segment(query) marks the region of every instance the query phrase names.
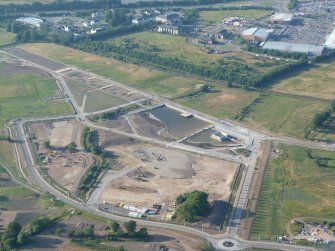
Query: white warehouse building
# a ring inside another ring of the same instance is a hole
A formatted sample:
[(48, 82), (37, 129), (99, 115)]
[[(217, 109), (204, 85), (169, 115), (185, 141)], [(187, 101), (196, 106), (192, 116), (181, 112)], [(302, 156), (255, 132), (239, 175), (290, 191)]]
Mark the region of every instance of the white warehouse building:
[(41, 19), (36, 17), (22, 17), (17, 19), (16, 20), (16, 21), (21, 23), (29, 25), (35, 27), (39, 28), (44, 21), (44, 20)]

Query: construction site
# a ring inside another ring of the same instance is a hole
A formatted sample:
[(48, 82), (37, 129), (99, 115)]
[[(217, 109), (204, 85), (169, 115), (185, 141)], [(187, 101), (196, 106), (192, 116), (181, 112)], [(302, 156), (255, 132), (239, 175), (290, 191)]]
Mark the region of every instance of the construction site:
[[(80, 135), (82, 127), (79, 122), (72, 120), (68, 121), (64, 120), (60, 121), (37, 123), (32, 123), (27, 127), (36, 156), (43, 168), (47, 171), (48, 175), (60, 185), (71, 192), (75, 192), (81, 178), (85, 173), (89, 166), (93, 165), (93, 156), (90, 154), (80, 150)], [(72, 152), (67, 151), (65, 147), (73, 142), (78, 146), (78, 151)]]

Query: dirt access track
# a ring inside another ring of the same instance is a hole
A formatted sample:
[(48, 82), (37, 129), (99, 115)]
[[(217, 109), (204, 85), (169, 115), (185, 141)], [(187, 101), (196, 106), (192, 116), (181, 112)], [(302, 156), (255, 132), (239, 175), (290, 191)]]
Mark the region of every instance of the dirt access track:
[[(72, 120), (66, 121), (62, 121), (33, 123), (28, 126), (29, 135), (33, 136), (33, 147), (36, 154), (40, 157), (43, 162), (43, 167), (47, 169), (49, 175), (62, 186), (71, 192), (75, 191), (81, 178), (85, 173), (87, 169), (93, 162), (93, 158), (90, 154), (79, 151), (75, 153), (69, 153), (65, 151), (65, 146), (74, 141), (80, 147), (80, 136), (82, 128), (78, 121)], [(50, 141), (51, 149), (46, 149), (44, 146), (44, 142), (48, 140)]]

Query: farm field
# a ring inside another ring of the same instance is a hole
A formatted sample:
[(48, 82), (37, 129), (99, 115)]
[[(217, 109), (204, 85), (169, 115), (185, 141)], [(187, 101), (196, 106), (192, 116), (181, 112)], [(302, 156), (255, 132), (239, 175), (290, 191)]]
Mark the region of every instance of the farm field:
[(309, 127), (315, 113), (321, 111), (327, 107), (327, 104), (310, 101), (306, 99), (300, 99), (288, 97), (276, 96), (264, 96), (251, 110), (243, 120), (243, 122), (251, 125), (256, 123), (256, 124), (276, 133), (297, 137), (304, 137), (305, 130)]
[(248, 19), (259, 19), (266, 16), (271, 14), (271, 11), (267, 10), (222, 10), (218, 11), (201, 11), (200, 14), (200, 20), (211, 23), (216, 23), (227, 17), (238, 17)]
[(0, 63), (0, 95), (1, 105), (0, 128), (2, 128), (5, 121), (11, 117), (26, 116), (38, 116), (66, 114), (71, 113), (71, 108), (66, 102), (46, 102), (41, 99), (43, 98), (53, 96), (60, 95), (56, 82), (45, 73), (32, 67), (22, 66), (15, 64)]
[(133, 64), (129, 64), (119, 61), (102, 57), (54, 44), (37, 43), (35, 44), (26, 44), (21, 46), (23, 49), (40, 54), (67, 64), (72, 65), (88, 70), (105, 77), (111, 78), (124, 84), (127, 84), (136, 88), (170, 97), (175, 97), (194, 90), (199, 85), (204, 84), (204, 81), (184, 77), (177, 75), (173, 75), (164, 72), (143, 67)]
[(102, 91), (95, 91), (88, 94), (86, 99), (84, 111), (87, 112), (93, 112), (102, 110), (127, 103), (128, 102), (122, 99), (111, 95)]
[[(0, 28), (0, 46), (8, 44), (15, 41), (15, 34), (8, 32), (7, 33), (4, 29)], [(1, 5), (1, 1), (0, 3)]]
[(308, 96), (327, 99), (334, 99), (335, 95), (335, 87), (334, 83), (335, 73), (335, 61), (330, 63), (323, 63), (308, 70), (301, 73), (297, 76), (290, 77), (280, 81), (274, 85), (273, 84), (272, 90), (285, 93), (292, 93), (292, 94)]
[(286, 224), (290, 222), (293, 218), (299, 217), (316, 218), (321, 221), (325, 218), (335, 218), (335, 194), (334, 190), (329, 188), (335, 185), (334, 179), (335, 171), (335, 153), (329, 151), (313, 150), (296, 146), (279, 145), (277, 154), (272, 157), (265, 172), (262, 188), (258, 203), (258, 207), (252, 230), (252, 237), (256, 239), (260, 237), (263, 239), (275, 239), (277, 235), (286, 235)]

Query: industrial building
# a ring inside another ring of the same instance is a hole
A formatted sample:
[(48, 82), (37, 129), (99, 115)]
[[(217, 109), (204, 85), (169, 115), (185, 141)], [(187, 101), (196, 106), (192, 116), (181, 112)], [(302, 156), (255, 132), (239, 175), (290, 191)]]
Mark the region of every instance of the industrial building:
[(329, 48), (330, 49), (335, 49), (335, 28), (332, 33), (327, 37), (327, 39), (325, 43), (325, 47)]
[(312, 57), (315, 56), (319, 56), (323, 54), (324, 50), (324, 46), (320, 46), (305, 44), (297, 44), (285, 42), (267, 41), (269, 42), (265, 42), (262, 48), (265, 49), (273, 50), (277, 50), (285, 52), (290, 52), (303, 53), (307, 55)]
[(263, 42), (267, 40), (270, 34), (269, 30), (260, 28), (248, 28), (250, 29), (244, 30), (241, 34), (241, 36), (244, 40), (254, 42)]
[(290, 24), (292, 21), (294, 16), (293, 14), (281, 13), (276, 13), (270, 17), (270, 22), (274, 24)]
[(229, 137), (227, 133), (223, 132), (215, 132), (211, 134), (211, 138), (221, 142), (227, 140), (228, 138)]
[(29, 25), (34, 27), (39, 28), (44, 21), (44, 20), (41, 19), (36, 17), (22, 17), (17, 19), (16, 20), (16, 21), (24, 24)]

